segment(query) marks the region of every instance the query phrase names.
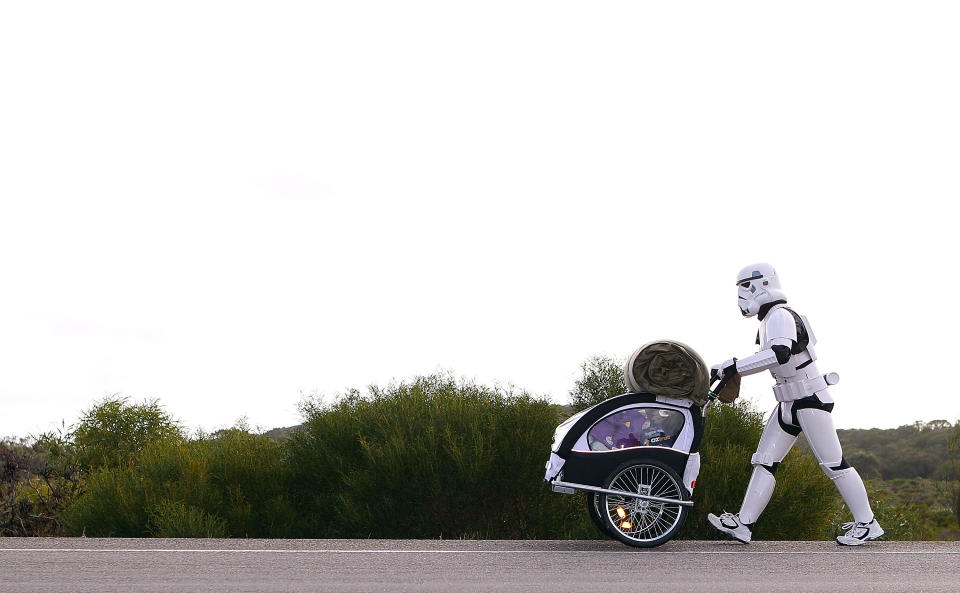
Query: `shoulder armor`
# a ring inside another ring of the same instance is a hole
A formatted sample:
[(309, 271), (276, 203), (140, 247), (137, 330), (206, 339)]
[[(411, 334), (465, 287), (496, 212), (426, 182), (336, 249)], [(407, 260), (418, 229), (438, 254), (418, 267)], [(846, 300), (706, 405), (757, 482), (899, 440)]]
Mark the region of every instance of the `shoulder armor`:
[(781, 305), (773, 309), (767, 314), (762, 323), (761, 332), (761, 347), (767, 347), (771, 341), (779, 338), (797, 342), (798, 336), (797, 325), (791, 312)]

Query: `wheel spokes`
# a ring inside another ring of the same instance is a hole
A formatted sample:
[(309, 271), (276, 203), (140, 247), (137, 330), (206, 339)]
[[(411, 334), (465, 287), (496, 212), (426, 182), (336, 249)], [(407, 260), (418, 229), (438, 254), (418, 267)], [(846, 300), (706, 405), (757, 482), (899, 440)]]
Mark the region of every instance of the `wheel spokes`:
[[(628, 500), (624, 497), (612, 495), (604, 495), (601, 505), (604, 509), (609, 522), (624, 536), (637, 542), (647, 542), (660, 538), (676, 526), (682, 516), (682, 509), (679, 505), (632, 498)], [(611, 481), (609, 488), (664, 498), (680, 499), (680, 491), (675, 479), (660, 467), (645, 464), (626, 468)], [(623, 509), (625, 516), (621, 518), (617, 511), (618, 506)]]

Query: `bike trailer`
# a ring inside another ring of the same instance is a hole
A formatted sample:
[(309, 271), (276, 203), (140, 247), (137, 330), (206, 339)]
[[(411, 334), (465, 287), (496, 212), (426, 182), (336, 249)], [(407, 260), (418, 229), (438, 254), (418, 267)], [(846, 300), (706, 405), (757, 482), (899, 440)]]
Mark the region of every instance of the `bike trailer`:
[(700, 467), (699, 449), (704, 427), (701, 407), (691, 400), (660, 396), (648, 393), (627, 393), (606, 400), (571, 417), (556, 428), (544, 479), (555, 492), (571, 494), (577, 491), (586, 491), (588, 512), (601, 531), (629, 545), (647, 547), (660, 545), (675, 536), (685, 520)]

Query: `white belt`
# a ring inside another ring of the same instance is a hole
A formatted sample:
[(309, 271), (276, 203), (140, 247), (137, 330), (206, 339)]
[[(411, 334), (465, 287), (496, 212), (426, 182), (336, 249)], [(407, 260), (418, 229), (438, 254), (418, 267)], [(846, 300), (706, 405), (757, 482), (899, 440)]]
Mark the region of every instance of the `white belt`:
[(830, 373), (813, 378), (800, 381), (777, 384), (773, 387), (776, 401), (785, 402), (792, 401), (804, 398), (823, 390), (828, 386), (837, 384), (840, 376), (836, 373)]

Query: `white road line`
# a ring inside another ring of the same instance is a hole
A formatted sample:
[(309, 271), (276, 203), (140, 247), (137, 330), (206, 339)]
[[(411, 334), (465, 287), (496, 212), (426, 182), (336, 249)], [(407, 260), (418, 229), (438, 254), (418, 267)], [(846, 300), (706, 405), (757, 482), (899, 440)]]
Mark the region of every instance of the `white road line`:
[[(1, 548), (0, 553), (11, 552), (107, 553), (233, 553), (256, 554), (582, 554), (596, 554), (677, 555), (727, 555), (750, 554), (777, 555), (834, 555), (842, 552), (836, 551), (653, 551), (639, 551), (625, 550), (621, 551), (559, 550), (555, 551), (545, 550), (387, 550), (365, 549), (352, 550), (334, 549), (311, 550), (255, 549), (91, 549), (69, 548)], [(960, 555), (960, 550), (934, 551), (897, 551), (858, 549), (847, 553), (882, 555)]]

